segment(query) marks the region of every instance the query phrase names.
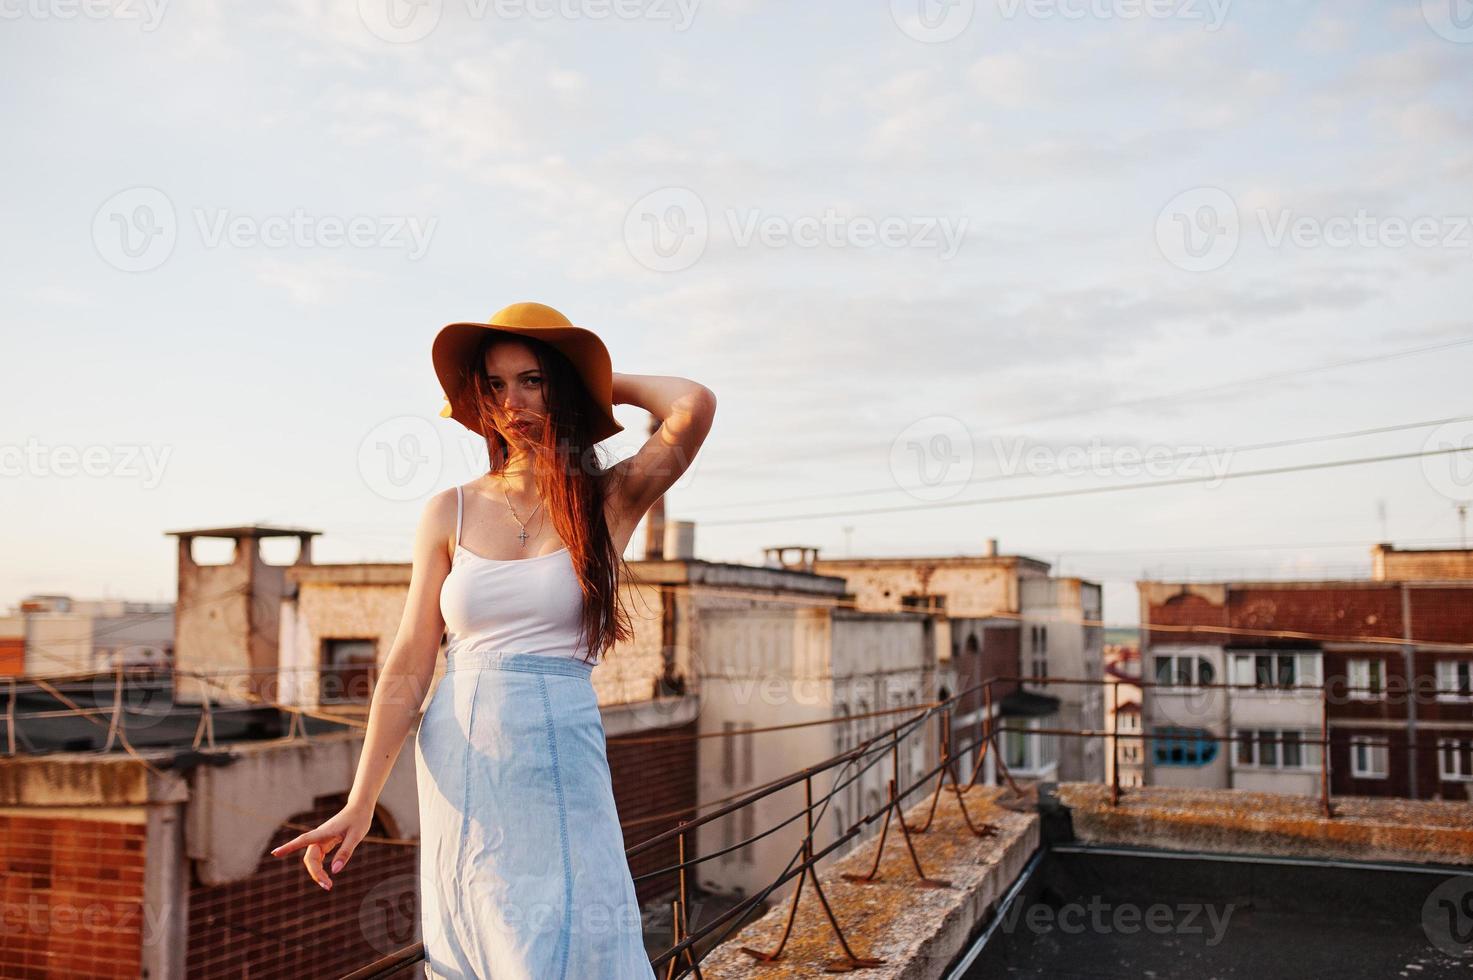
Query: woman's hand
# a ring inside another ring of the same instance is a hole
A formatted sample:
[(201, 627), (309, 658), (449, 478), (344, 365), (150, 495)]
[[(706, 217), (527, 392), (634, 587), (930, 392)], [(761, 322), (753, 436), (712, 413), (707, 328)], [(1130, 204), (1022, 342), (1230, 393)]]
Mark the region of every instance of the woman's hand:
[(317, 827), (273, 849), (270, 854), (278, 857), (305, 848), (303, 862), (313, 880), (326, 890), (331, 890), (332, 880), (323, 867), (323, 858), (337, 847), (337, 852), (332, 864), (332, 871), (335, 875), (345, 867), (356, 847), (367, 834), (372, 822), (372, 807), (348, 805)]

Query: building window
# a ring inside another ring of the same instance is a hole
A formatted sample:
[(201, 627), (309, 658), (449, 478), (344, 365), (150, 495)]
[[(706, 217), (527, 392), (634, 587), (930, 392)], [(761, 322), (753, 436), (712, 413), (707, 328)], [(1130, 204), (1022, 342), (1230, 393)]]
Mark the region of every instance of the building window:
[(1385, 693), (1385, 672), (1384, 659), (1349, 659), (1347, 679), (1349, 696), (1353, 698), (1369, 699), (1378, 698)]
[(1207, 659), (1193, 654), (1173, 654), (1171, 655), (1156, 655), (1155, 660), (1155, 678), (1157, 686), (1174, 687), (1190, 687), (1215, 683), (1215, 670), (1212, 663)]
[[(1018, 726), (1017, 719), (1007, 719), (1004, 723), (1008, 726), (1003, 733), (1003, 756), (1007, 767), (1020, 775), (1041, 775), (1057, 765), (1057, 735), (1031, 730), (1043, 727), (1038, 719), (1030, 719)], [(1050, 722), (1056, 722), (1057, 718), (1051, 718)]]
[(1048, 676), (1047, 626), (1033, 623), (1030, 627), (1030, 662), (1031, 678), (1043, 678)]
[(1385, 778), (1387, 774), (1388, 743), (1384, 736), (1351, 736), (1350, 742), (1352, 775), (1356, 778)]
[(1473, 739), (1442, 738), (1438, 740), (1440, 777), (1444, 780), (1453, 781), (1473, 781)]
[(1211, 763), (1217, 755), (1217, 744), (1211, 733), (1203, 729), (1163, 726), (1153, 729), (1153, 756), (1156, 766), (1167, 766), (1199, 767)]
[(372, 673), (376, 664), (376, 642), (371, 639), (323, 639), (321, 682), (318, 703), (363, 703), (370, 700), (372, 691)]
[(1235, 765), (1240, 768), (1283, 769), (1292, 770), (1318, 768), (1320, 764), (1320, 747), (1317, 735), (1308, 731), (1275, 729), (1240, 729), (1235, 732)]
[(1437, 679), (1437, 699), (1447, 701), (1460, 701), (1473, 699), (1473, 661), (1440, 661), (1436, 663)]
[(1262, 688), (1290, 688), (1298, 686), (1318, 686), (1321, 682), (1321, 657), (1319, 653), (1263, 653), (1236, 653), (1231, 655), (1232, 673), (1232, 683), (1236, 685), (1251, 685)]

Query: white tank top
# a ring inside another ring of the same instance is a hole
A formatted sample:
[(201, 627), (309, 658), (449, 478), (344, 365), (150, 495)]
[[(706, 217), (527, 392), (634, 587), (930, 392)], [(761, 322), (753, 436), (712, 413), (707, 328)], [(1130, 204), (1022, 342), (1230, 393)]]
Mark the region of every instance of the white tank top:
[(463, 491), (457, 486), (457, 516), (455, 544), (450, 571), (442, 584), (439, 605), (448, 632), (450, 656), (458, 650), (495, 650), (580, 659), (586, 658), (589, 647), (578, 638), (582, 609), (582, 591), (568, 549), (524, 559), (498, 560), (480, 556), (459, 545), (463, 516)]

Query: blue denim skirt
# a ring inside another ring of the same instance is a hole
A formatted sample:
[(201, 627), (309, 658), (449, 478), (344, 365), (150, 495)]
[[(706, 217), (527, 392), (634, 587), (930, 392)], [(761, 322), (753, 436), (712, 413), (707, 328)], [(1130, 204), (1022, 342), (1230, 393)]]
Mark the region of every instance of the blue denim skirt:
[(421, 924), (428, 978), (491, 980), (654, 980), (643, 941), (639, 910), (613, 795), (603, 726), (591, 677), (593, 667), (577, 659), (501, 651), (452, 648), (445, 672), (423, 716), (415, 741), (421, 832), (419, 871)]

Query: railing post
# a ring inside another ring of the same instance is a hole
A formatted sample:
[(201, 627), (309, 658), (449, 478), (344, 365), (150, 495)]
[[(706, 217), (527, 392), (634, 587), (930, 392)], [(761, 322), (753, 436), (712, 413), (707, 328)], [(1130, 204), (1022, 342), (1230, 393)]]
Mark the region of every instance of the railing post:
[(1120, 758), (1118, 750), (1119, 704), (1119, 680), (1114, 680), (1111, 685), (1112, 689), (1112, 720), (1110, 740), (1112, 765), (1111, 764), (1112, 776), (1111, 799), (1112, 805), (1118, 805), (1120, 797)]
[(12, 756), (16, 755), (15, 721), (16, 713), (16, 703), (18, 699), (18, 689), (16, 679), (12, 676), (8, 681), (9, 696), (7, 707), (7, 754)]
[(1334, 816), (1330, 798), (1329, 779), (1329, 761), (1330, 747), (1328, 735), (1327, 689), (1322, 680), (1320, 689), (1321, 715), (1321, 795), (1322, 806), (1325, 816), (1329, 818)]
[(124, 722), (123, 713), (123, 691), (125, 683), (121, 658), (115, 665), (114, 703), (107, 738), (102, 751), (107, 752), (111, 751), (122, 730)]

